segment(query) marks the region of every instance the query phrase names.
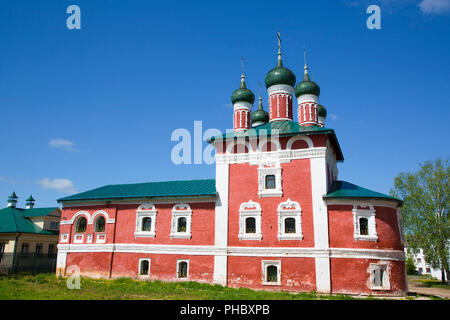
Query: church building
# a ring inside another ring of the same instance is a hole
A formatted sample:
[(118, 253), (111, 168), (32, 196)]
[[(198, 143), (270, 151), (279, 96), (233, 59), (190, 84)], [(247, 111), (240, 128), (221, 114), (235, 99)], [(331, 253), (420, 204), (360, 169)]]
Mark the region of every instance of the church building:
[(131, 277), (144, 280), (195, 281), (234, 287), (292, 291), (315, 291), (324, 293), (362, 294), (401, 296), (407, 293), (405, 261), (400, 214), (401, 200), (338, 179), (338, 164), (344, 157), (334, 130), (325, 126), (327, 110), (319, 104), (320, 86), (310, 78), (306, 64), (302, 81), (297, 83), (295, 74), (283, 65), (280, 48), (276, 66), (267, 73), (265, 80), (268, 96), (268, 113), (264, 109), (260, 96), (256, 110), (252, 112), (255, 96), (246, 86), (245, 75), (241, 75), (240, 87), (231, 94), (233, 131), (209, 140), (216, 149), (216, 179), (155, 182), (131, 184), (109, 185), (59, 199), (63, 206), (58, 247), (57, 274), (70, 275), (69, 268), (75, 265), (84, 276), (106, 278)]

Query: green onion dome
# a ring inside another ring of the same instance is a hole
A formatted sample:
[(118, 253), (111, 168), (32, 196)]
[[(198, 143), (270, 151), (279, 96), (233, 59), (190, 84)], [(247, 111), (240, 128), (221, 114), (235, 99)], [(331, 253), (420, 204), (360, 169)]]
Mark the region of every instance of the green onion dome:
[(14, 191), (8, 198), (11, 199), (18, 199), (17, 195), (16, 195)]
[(265, 124), (269, 122), (269, 114), (263, 108), (262, 102), (262, 98), (260, 97), (259, 96), (258, 108), (257, 110), (251, 113), (251, 122), (253, 127), (253, 125), (257, 126)]
[(311, 80), (309, 76), (307, 71), (307, 67), (305, 67), (305, 74), (303, 79), (295, 88), (295, 94), (297, 98), (302, 95), (308, 94), (312, 94), (318, 97), (320, 94), (320, 88), (318, 84)]
[(240, 88), (236, 90), (232, 93), (231, 100), (232, 104), (237, 103), (235, 102), (242, 101), (247, 102), (251, 104), (253, 104), (255, 99), (253, 92), (246, 88), (245, 77), (243, 73), (241, 76), (241, 81)]
[(265, 78), (265, 82), (266, 88), (268, 88), (274, 85), (285, 84), (285, 85), (289, 85), (293, 87), (295, 86), (296, 78), (293, 72), (290, 70), (284, 67), (281, 58), (281, 52), (279, 52), (278, 55), (278, 59), (277, 66), (273, 69), (270, 70), (267, 74)]
[(29, 202), (34, 202), (35, 200), (32, 196), (31, 194), (30, 197), (25, 200)]
[(325, 119), (327, 115), (327, 111), (326, 109), (323, 105), (319, 104), (317, 107), (318, 111), (318, 116), (320, 117), (324, 117)]

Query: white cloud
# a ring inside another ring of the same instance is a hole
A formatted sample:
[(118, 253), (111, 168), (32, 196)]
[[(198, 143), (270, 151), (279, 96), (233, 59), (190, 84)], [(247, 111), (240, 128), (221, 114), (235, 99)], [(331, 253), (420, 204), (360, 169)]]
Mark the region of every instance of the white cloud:
[(68, 140), (59, 138), (57, 139), (52, 139), (49, 143), (50, 146), (56, 148), (57, 148), (68, 151), (77, 152), (78, 150), (73, 147), (74, 145), (74, 143)]
[(450, 12), (450, 0), (422, 0), (418, 5), (423, 13), (437, 14), (441, 14), (445, 13)]
[(38, 181), (38, 183), (42, 186), (46, 188), (55, 190), (62, 193), (69, 193), (67, 194), (73, 193), (77, 193), (77, 191), (72, 182), (68, 179), (53, 179), (45, 178)]
[(332, 119), (330, 120), (336, 121), (339, 117), (335, 114), (332, 113), (328, 116)]

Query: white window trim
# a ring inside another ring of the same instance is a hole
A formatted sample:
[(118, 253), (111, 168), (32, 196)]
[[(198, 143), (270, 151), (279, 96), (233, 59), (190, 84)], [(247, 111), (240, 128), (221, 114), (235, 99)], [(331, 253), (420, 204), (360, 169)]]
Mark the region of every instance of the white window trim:
[[(96, 243), (106, 243), (106, 233), (96, 233)], [(101, 239), (102, 235), (105, 238)]]
[[(276, 286), (281, 285), (281, 261), (279, 260), (262, 260), (262, 284), (265, 285), (272, 286)], [(277, 282), (268, 282), (266, 281), (267, 277), (267, 268), (270, 266), (276, 266), (277, 268)]]
[[(83, 243), (84, 239), (84, 233), (74, 233), (73, 239), (73, 243)], [(82, 238), (78, 239), (76, 238), (80, 237)]]
[[(141, 258), (139, 259), (138, 268), (138, 277), (141, 278), (149, 278), (151, 273), (151, 259), (149, 258)], [(148, 273), (147, 275), (141, 275), (141, 262), (144, 261), (148, 261), (149, 266)]]
[(69, 233), (62, 233), (60, 239), (60, 243), (65, 243), (69, 242)]
[[(171, 238), (184, 239), (191, 239), (191, 233), (192, 215), (192, 211), (189, 205), (190, 204), (181, 203), (175, 204), (172, 210), (172, 215), (171, 232), (170, 234)], [(186, 232), (177, 232), (177, 220), (182, 217), (186, 217)]]
[[(262, 210), (259, 204), (250, 200), (250, 202), (242, 203), (239, 210), (239, 234), (238, 236), (239, 240), (262, 240), (261, 223), (261, 214)], [(246, 227), (245, 220), (250, 217), (255, 218), (255, 233), (246, 233)]]
[(93, 236), (90, 232), (88, 235), (87, 233), (86, 242), (87, 243), (92, 243), (93, 237)]
[[(144, 203), (139, 206), (136, 212), (136, 229), (134, 234), (136, 239), (136, 237), (149, 237), (154, 238), (156, 234), (155, 230), (156, 226), (156, 219), (157, 211), (154, 204), (150, 203), (146, 202), (148, 203)], [(141, 231), (143, 219), (147, 217), (151, 217), (151, 231)]]
[[(302, 228), (301, 215), (301, 208), (298, 202), (292, 201), (289, 198), (287, 201), (279, 204), (278, 209), (278, 240), (303, 240)], [(295, 223), (296, 233), (285, 233), (285, 218), (295, 218)]]
[[(267, 197), (282, 197), (283, 194), (282, 189), (282, 176), (281, 174), (282, 170), (280, 164), (277, 162), (273, 162), (269, 161), (267, 162), (261, 162), (258, 169), (258, 181), (259, 187), (258, 194), (260, 198)], [(266, 189), (265, 183), (265, 179), (267, 175), (274, 175), (275, 177), (276, 189)]]
[[(371, 263), (369, 268), (370, 272), (370, 289), (373, 290), (390, 290), (390, 271), (389, 264), (387, 263)], [(377, 268), (381, 268), (385, 269), (384, 274), (384, 276), (382, 280), (382, 286), (375, 286), (374, 283), (374, 278), (373, 271)]]
[[(354, 205), (352, 212), (353, 212), (354, 233), (354, 237), (355, 241), (378, 241), (378, 236), (376, 231), (376, 227), (375, 210), (373, 205)], [(359, 218), (367, 218), (368, 222), (368, 235), (361, 235), (360, 232)], [(358, 209), (358, 207), (369, 207), (369, 209)]]
[[(189, 279), (189, 260), (183, 259), (181, 260), (177, 260), (176, 271), (176, 278), (181, 280), (185, 280)], [(186, 276), (185, 278), (180, 278), (179, 275), (179, 266), (181, 262), (185, 262), (187, 263), (187, 267)]]

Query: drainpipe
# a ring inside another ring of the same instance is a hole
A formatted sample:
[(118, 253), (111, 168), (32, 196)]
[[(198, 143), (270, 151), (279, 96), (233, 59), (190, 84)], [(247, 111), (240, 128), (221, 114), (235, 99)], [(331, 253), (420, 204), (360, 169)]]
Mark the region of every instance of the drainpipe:
[(116, 227), (118, 219), (117, 205), (116, 203), (115, 210), (115, 217), (114, 228), (112, 244), (113, 244), (112, 249), (111, 255), (110, 272), (109, 278), (111, 279), (112, 278), (112, 274), (113, 260), (115, 248), (115, 243)]

